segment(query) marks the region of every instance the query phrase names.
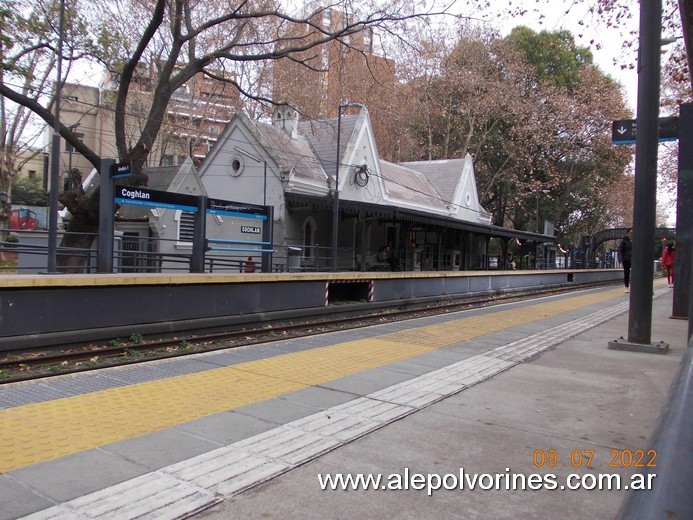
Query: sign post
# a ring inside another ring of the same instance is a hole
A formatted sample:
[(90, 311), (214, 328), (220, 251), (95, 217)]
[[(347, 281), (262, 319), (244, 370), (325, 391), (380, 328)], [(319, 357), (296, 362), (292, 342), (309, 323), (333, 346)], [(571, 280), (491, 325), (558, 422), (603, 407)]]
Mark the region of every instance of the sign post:
[[(628, 119), (626, 120), (617, 120), (612, 122), (612, 144), (635, 144), (637, 135), (637, 119)], [(658, 120), (658, 142), (669, 141), (678, 139), (678, 117), (660, 117)]]
[(97, 272), (102, 273), (113, 273), (113, 244), (115, 212), (113, 192), (114, 188), (113, 177), (113, 167), (116, 162), (112, 159), (102, 159), (100, 168), (99, 205), (99, 226), (97, 260)]

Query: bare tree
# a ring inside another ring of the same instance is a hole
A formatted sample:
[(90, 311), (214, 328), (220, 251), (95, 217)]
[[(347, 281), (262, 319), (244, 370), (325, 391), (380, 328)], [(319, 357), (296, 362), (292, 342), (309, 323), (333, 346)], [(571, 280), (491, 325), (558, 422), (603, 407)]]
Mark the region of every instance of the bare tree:
[[(310, 66), (304, 56), (306, 52), (334, 42), (345, 48), (350, 48), (349, 37), (365, 29), (385, 32), (396, 37), (398, 24), (445, 13), (407, 0), (378, 3), (362, 2), (357, 10), (350, 0), (340, 0), (306, 9), (296, 14), (285, 14), (273, 0), (228, 1), (216, 0), (98, 0), (81, 4), (79, 12), (75, 7), (78, 0), (65, 0), (72, 13), (80, 12), (82, 17), (68, 16), (68, 34), (77, 33), (74, 23), (84, 30), (89, 20), (91, 47), (83, 55), (72, 51), (63, 57), (71, 64), (85, 58), (100, 62), (116, 75), (114, 126), (118, 160), (131, 162), (134, 174), (129, 181), (134, 185), (146, 184), (146, 176), (140, 174), (165, 120), (166, 109), (175, 91), (198, 74), (230, 83), (245, 97), (269, 104), (273, 100), (246, 88), (238, 81), (215, 71), (233, 71), (236, 66), (248, 63), (272, 61), (285, 58)], [(0, 57), (0, 67), (22, 77), (28, 77), (28, 64), (36, 55), (47, 56), (56, 49), (58, 2), (49, 0), (20, 0), (12, 3), (12, 8), (18, 5), (46, 29), (43, 35), (33, 34), (31, 38), (17, 38), (17, 27), (8, 25), (7, 42)], [(151, 99), (139, 135), (132, 141), (128, 140), (126, 118), (132, 88), (143, 68), (153, 67), (151, 78)], [(60, 198), (73, 216), (69, 224), (69, 231), (95, 232), (98, 226), (98, 193), (83, 194), (72, 191)], [(28, 95), (34, 87), (33, 78), (28, 78), (26, 91), (2, 77), (0, 83), (0, 95), (35, 114), (51, 127), (55, 123), (49, 100)], [(59, 133), (81, 155), (98, 169), (102, 157), (79, 140), (72, 129), (60, 124)], [(319, 13), (334, 8), (347, 15), (348, 23), (335, 28), (321, 24)], [(71, 246), (88, 247), (91, 241), (84, 235), (65, 235)], [(51, 72), (52, 64), (44, 64), (44, 69)]]
[(496, 224), (519, 229), (534, 229), (536, 225), (536, 206), (540, 204), (543, 218), (554, 222), (561, 240), (571, 241), (580, 234), (601, 227), (609, 218), (610, 202), (605, 189), (624, 176), (632, 152), (623, 148), (617, 149), (610, 142), (610, 120), (626, 116), (622, 91), (592, 64), (585, 49), (575, 46), (571, 36), (562, 32), (537, 34), (526, 29), (520, 29), (503, 40), (493, 34), (462, 30), (457, 39), (443, 45), (445, 38), (438, 36), (419, 42), (419, 46), (431, 51), (429, 60), (418, 59), (412, 66), (413, 75), (402, 102), (411, 96), (419, 106), (410, 111), (409, 127), (418, 139), (417, 159), (442, 159), (462, 157), (468, 152), (474, 157), (477, 182), (482, 203), (492, 214)]

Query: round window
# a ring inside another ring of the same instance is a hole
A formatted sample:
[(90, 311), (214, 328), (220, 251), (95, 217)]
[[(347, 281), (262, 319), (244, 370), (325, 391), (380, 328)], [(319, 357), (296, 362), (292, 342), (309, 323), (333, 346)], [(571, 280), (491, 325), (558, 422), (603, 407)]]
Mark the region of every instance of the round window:
[(231, 160), (229, 167), (229, 173), (233, 176), (239, 176), (242, 172), (244, 167), (244, 163), (242, 157), (238, 156), (234, 156)]
[(465, 203), (467, 207), (470, 207), (472, 202), (472, 197), (470, 193), (468, 193), (466, 194)]

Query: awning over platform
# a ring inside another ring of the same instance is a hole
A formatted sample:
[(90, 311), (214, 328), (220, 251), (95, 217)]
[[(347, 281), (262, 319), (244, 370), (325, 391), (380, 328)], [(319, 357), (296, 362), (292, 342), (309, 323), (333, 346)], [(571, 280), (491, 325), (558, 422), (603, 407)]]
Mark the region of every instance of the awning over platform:
[[(482, 235), (501, 238), (515, 238), (546, 243), (556, 243), (556, 237), (524, 231), (511, 229), (498, 226), (467, 222), (448, 217), (434, 215), (414, 210), (347, 200), (339, 200), (339, 214), (363, 219), (372, 218), (382, 218), (397, 222), (407, 222), (417, 225), (426, 225), (472, 232)], [(286, 193), (285, 198), (290, 211), (313, 210), (332, 211), (334, 201), (332, 197), (318, 197), (292, 193)]]

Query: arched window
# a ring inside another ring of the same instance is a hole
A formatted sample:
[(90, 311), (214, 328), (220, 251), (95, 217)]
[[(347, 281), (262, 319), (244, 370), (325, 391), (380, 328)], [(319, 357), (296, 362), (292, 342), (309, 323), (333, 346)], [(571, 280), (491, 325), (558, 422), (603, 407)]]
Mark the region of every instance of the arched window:
[(317, 227), (315, 219), (311, 216), (304, 220), (302, 228), (303, 230), (303, 254), (304, 258), (313, 258), (315, 255), (315, 235)]

